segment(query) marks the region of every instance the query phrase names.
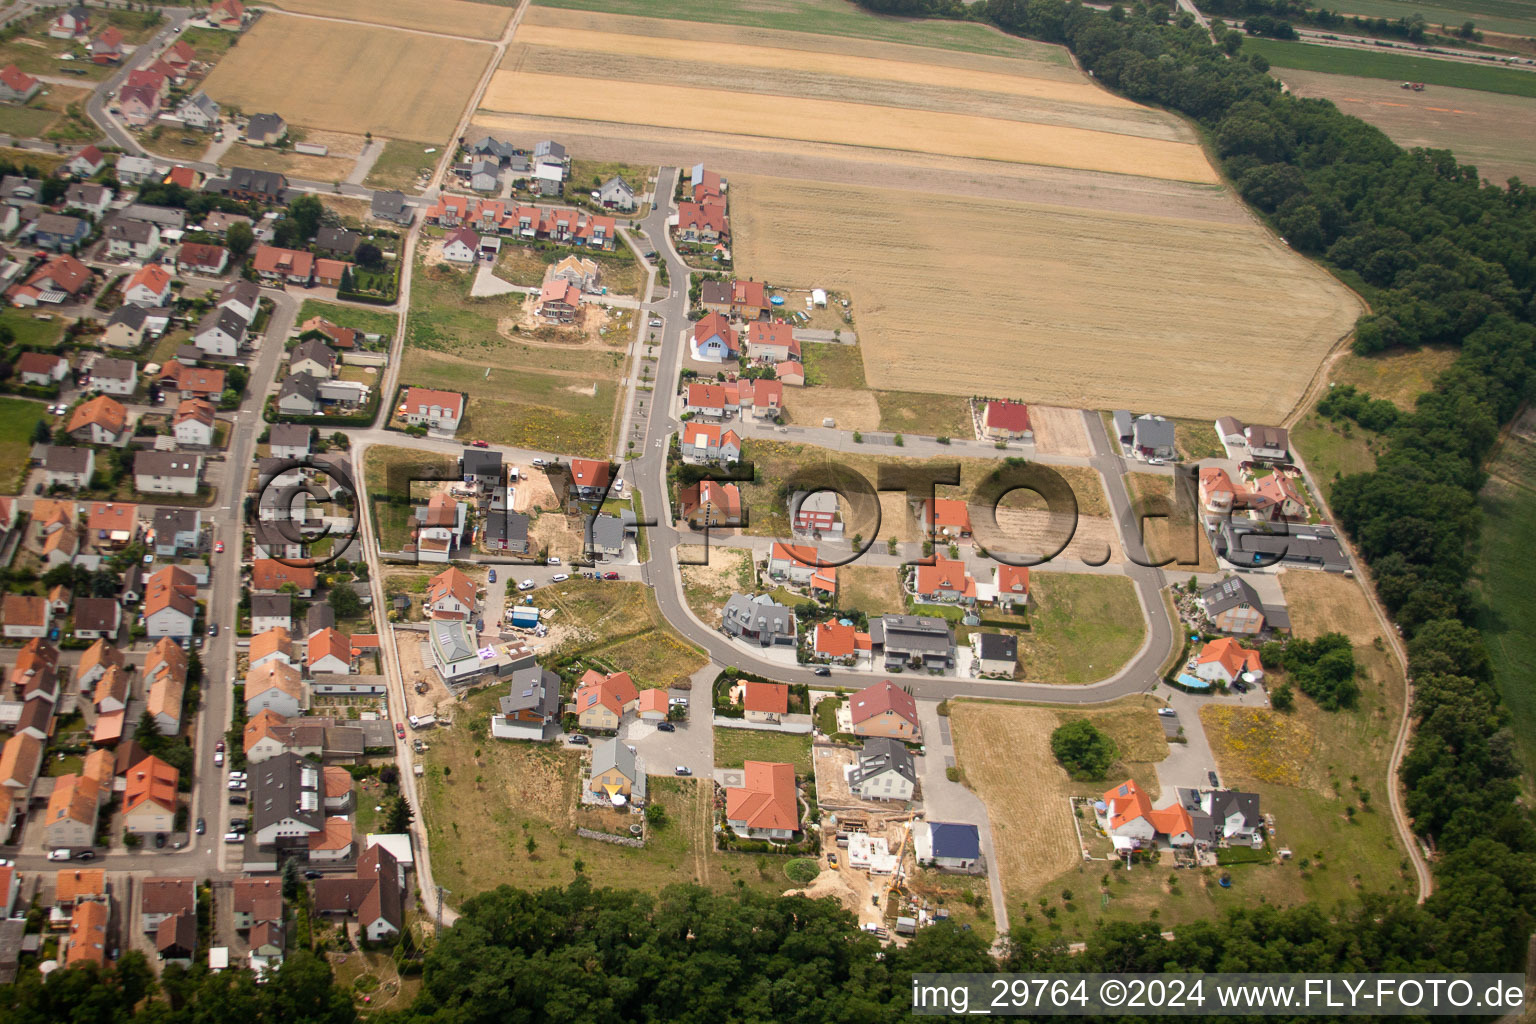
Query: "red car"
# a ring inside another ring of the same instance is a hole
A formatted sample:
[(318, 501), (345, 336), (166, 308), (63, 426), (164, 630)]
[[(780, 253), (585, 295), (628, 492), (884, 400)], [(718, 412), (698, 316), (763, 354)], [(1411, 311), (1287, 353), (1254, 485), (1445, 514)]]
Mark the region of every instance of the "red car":
[(405, 730), (403, 724), (398, 722), (394, 724), (397, 738), (401, 739), (405, 739)]
[(602, 578), (606, 580), (616, 580), (620, 579), (620, 574), (615, 571), (605, 572)]
[(215, 553), (223, 553), (225, 549), (225, 544), (221, 541), (215, 543)]
[(490, 448), (488, 442), (481, 440), (475, 440), (471, 442), (471, 446), (478, 448)]

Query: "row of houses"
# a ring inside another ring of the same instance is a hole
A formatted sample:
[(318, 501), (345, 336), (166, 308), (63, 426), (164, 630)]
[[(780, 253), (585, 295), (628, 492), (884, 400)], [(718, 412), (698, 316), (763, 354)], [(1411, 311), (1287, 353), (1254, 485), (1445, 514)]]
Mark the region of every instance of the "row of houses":
[(468, 227), (480, 236), (484, 235), (545, 240), (567, 245), (612, 250), (616, 242), (616, 223), (613, 217), (569, 208), (528, 206), (502, 201), (451, 195), (444, 195), (425, 211), (426, 222), (450, 229)]

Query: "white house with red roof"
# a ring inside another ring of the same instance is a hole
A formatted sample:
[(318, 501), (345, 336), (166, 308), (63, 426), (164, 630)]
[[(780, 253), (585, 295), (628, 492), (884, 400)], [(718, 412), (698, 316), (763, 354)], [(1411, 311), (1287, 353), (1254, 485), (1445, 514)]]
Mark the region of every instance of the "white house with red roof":
[(683, 423), (680, 445), (683, 461), (693, 464), (704, 464), (711, 463), (730, 464), (741, 460), (742, 438), (733, 430), (722, 425), (693, 422)]
[(582, 728), (616, 730), (626, 713), (634, 710), (638, 701), (639, 693), (628, 673), (620, 672), (604, 675), (589, 669), (581, 679), (573, 700), (573, 707)]
[(1033, 440), (1033, 433), (1027, 405), (1017, 402), (1002, 400), (987, 402), (982, 415), (982, 431), (985, 437), (996, 440)]
[(788, 545), (775, 541), (771, 546), (766, 565), (769, 576), (778, 579), (787, 579), (794, 583), (803, 585), (808, 583), (817, 570), (818, 552), (814, 546), (804, 545)]
[(781, 724), (784, 716), (788, 713), (788, 684), (748, 681), (742, 685), (741, 701), (744, 721), (760, 724), (775, 725)]
[(921, 727), (914, 698), (888, 679), (853, 694), (848, 701), (853, 734), (860, 736), (880, 736), (915, 741), (920, 736)]
[(0, 100), (15, 103), (25, 103), (31, 100), (41, 88), (41, 83), (38, 79), (23, 72), (14, 64), (9, 64), (0, 70)]
[(429, 579), (424, 608), (433, 619), (468, 620), (475, 612), (476, 588), (472, 580), (457, 568), (451, 567)]
[(729, 224), (724, 205), (710, 203), (702, 204), (684, 201), (679, 203), (676, 230), (677, 239), (681, 242), (708, 245), (721, 243), (729, 239)]
[(793, 329), (789, 324), (754, 321), (747, 327), (747, 356), (755, 362), (774, 364), (790, 360), (801, 361), (801, 344), (793, 335)]
[(967, 542), (971, 538), (972, 526), (967, 504), (964, 499), (932, 498), (921, 503), (921, 524), (925, 533), (932, 533), (940, 542)]
[(1177, 802), (1160, 809), (1153, 809), (1150, 798), (1130, 778), (1104, 793), (1094, 806), (1097, 822), (1113, 840), (1116, 849), (1151, 847), (1161, 841), (1175, 847), (1189, 847), (1195, 842), (1193, 824), (1189, 812)]
[(684, 400), (685, 409), (697, 416), (705, 416), (720, 419), (727, 418), (737, 407), (730, 401), (726, 387), (721, 384), (713, 383), (691, 382), (687, 387)]
[(21, 284), (14, 286), (5, 294), (14, 306), (28, 307), (40, 304), (59, 304), (80, 296), (93, 282), (92, 271), (73, 256), (59, 255), (51, 258)]
[(572, 458), (569, 463), (569, 470), (571, 478), (570, 488), (574, 497), (586, 500), (598, 499), (604, 496), (609, 486), (611, 478), (611, 468), (608, 461)]
[(52, 38), (69, 40), (85, 38), (89, 34), (90, 20), (89, 12), (82, 4), (62, 8), (49, 24), (48, 35)]
[(992, 583), (994, 590), (992, 600), (998, 608), (1012, 611), (1027, 605), (1029, 590), (1029, 567), (998, 564), (993, 567)]
[(19, 375), (23, 384), (31, 384), (45, 387), (57, 384), (68, 376), (71, 366), (65, 356), (27, 350), (18, 357), (14, 367), (15, 372)]
[(736, 333), (725, 316), (718, 313), (711, 313), (694, 323), (689, 341), (691, 357), (699, 361), (712, 362), (724, 362), (740, 358), (740, 344)]
[(799, 830), (798, 803), (793, 766), (786, 763), (748, 761), (744, 763), (742, 786), (726, 789), (726, 819), (729, 826), (736, 834), (745, 838), (787, 840)]
[(913, 589), (915, 596), (924, 601), (973, 605), (977, 602), (977, 583), (962, 561), (936, 556), (932, 565), (917, 565), (914, 577)]
[(173, 280), (171, 274), (158, 264), (149, 264), (137, 271), (126, 283), (123, 290), (124, 302), (145, 308), (157, 308), (167, 306), (170, 300)]
[(398, 413), (410, 425), (425, 425), (430, 432), (438, 436), (451, 437), (456, 433), (465, 410), (465, 396), (461, 393), (413, 387), (407, 387), (403, 393)]
[(734, 484), (706, 480), (683, 489), (679, 495), (678, 519), (688, 522), (695, 530), (707, 527), (725, 527), (741, 525), (741, 498), (739, 488)]
[(106, 158), (99, 148), (92, 144), (88, 144), (80, 150), (62, 166), (69, 173), (85, 179), (99, 172), (105, 165)]
[(1196, 658), (1195, 675), (1199, 678), (1213, 683), (1230, 684), (1247, 672), (1261, 677), (1264, 671), (1259, 651), (1245, 648), (1235, 639), (1225, 637), (1208, 642)]
[(459, 227), (448, 235), (444, 242), (443, 257), (452, 262), (473, 264), (477, 261), (481, 237), (473, 230), (467, 227)]
[(824, 660), (834, 660), (848, 664), (853, 664), (872, 655), (872, 641), (869, 633), (858, 631), (854, 626), (832, 621), (824, 621), (816, 624), (813, 632), (812, 647), (815, 654)]

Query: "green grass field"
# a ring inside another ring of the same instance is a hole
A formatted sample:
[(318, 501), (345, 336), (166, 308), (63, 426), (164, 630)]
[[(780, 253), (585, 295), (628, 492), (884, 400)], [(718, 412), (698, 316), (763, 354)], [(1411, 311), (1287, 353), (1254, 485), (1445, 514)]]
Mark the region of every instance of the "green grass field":
[(924, 436), (946, 436), (967, 438), (972, 435), (971, 419), (967, 400), (960, 396), (886, 391), (876, 391), (875, 395), (880, 412), (880, 430)]
[(339, 326), (383, 335), (387, 339), (392, 338), (397, 328), (399, 318), (396, 314), (358, 308), (354, 306), (345, 306), (314, 299), (305, 299), (295, 320), (295, 328), (315, 316), (320, 316)]
[(0, 132), (11, 136), (27, 138), (41, 138), (49, 127), (62, 116), (59, 112), (35, 105), (20, 107), (9, 105), (0, 105)]
[[(382, 550), (397, 551), (411, 537), (412, 511), (407, 505), (392, 504), (384, 500), (390, 493), (390, 479), (398, 476), (402, 467), (422, 467), (421, 480), (453, 476), (458, 465), (453, 457), (415, 450), (375, 445), (366, 452), (364, 466), (364, 489), (374, 514), (375, 532)], [(427, 485), (421, 484), (411, 488), (414, 496), (424, 499), (427, 495)]]
[(1443, 4), (1421, 3), (1416, 0), (1343, 0), (1336, 9), (1351, 15), (1396, 19), (1417, 14), (1422, 16), (1431, 26), (1445, 25), (1454, 29), (1470, 18), (1478, 29), (1529, 36), (1536, 35), (1536, 5), (1526, 0), (1464, 0)]
[(588, 346), (535, 345), (513, 340), (500, 330), (501, 323), (521, 317), (524, 296), (517, 294), (487, 298), (470, 298), (470, 273), (419, 264), (412, 280), (412, 297), (401, 376), (402, 383), (467, 392), (472, 400), (460, 433), (489, 441), (592, 457), (606, 455), (616, 403), (621, 350)]
[(384, 149), (366, 177), (365, 184), (369, 187), (379, 189), (394, 189), (415, 192), (419, 172), (423, 170), (430, 171), (441, 154), (440, 149), (430, 154), (424, 151), (429, 148), (413, 141), (392, 139), (387, 141)]
[(1513, 431), (1490, 466), (1490, 477), (1481, 495), (1484, 523), (1476, 581), (1482, 600), (1479, 624), (1494, 668), (1497, 685), (1512, 715), (1512, 731), (1524, 759), (1528, 789), (1536, 777), (1536, 670), (1529, 653), (1536, 648), (1536, 562), (1529, 556), (1536, 542), (1536, 439), (1526, 418), (1524, 430)]
[(13, 493), (19, 490), (24, 480), (28, 465), (33, 432), (38, 421), (42, 419), (45, 407), (42, 403), (16, 398), (0, 398), (0, 487)]
[(822, 344), (803, 344), (802, 349), (806, 371), (806, 385), (839, 388), (862, 389), (867, 387), (862, 356), (862, 349), (857, 346)]
[(1010, 36), (980, 24), (938, 20), (926, 21), (877, 16), (842, 0), (778, 0), (772, 4), (722, 3), (717, 0), (669, 0), (662, 9), (648, 0), (540, 0), (540, 6), (723, 24), (866, 39), (1041, 61), (1065, 66), (1070, 62), (1062, 48)]
[(1246, 37), (1243, 44), (1243, 52), (1261, 54), (1273, 67), (1335, 73), (1360, 77), (1422, 82), (1432, 85), (1463, 88), (1524, 97), (1536, 97), (1536, 73), (1485, 65), (1407, 56), (1391, 53)]
[(719, 767), (740, 767), (747, 760), (790, 763), (794, 765), (797, 775), (804, 776), (811, 774), (811, 734), (793, 734), (758, 730), (715, 728), (714, 734), (715, 764)]
[(0, 325), (10, 329), (16, 343), (23, 346), (39, 348), (47, 348), (58, 342), (61, 337), (67, 320), (59, 315), (54, 315), (48, 320), (38, 320), (33, 312), (27, 312), (14, 308), (0, 309)]
[(1019, 658), (1025, 679), (1034, 683), (1083, 684), (1109, 677), (1127, 662), (1138, 649), (1144, 637), (1144, 623), (1132, 582), (1126, 577), (1115, 575), (1032, 572), (1027, 617), (1032, 629), (1020, 635)]

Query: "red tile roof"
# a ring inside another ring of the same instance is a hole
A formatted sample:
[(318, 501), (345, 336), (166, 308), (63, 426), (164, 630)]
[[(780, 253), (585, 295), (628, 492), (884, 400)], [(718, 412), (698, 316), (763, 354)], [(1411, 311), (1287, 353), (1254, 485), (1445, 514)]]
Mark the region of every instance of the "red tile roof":
[(890, 711), (909, 721), (916, 728), (920, 724), (914, 698), (890, 681), (886, 680), (861, 690), (850, 698), (851, 721), (854, 725)]
[(66, 430), (71, 433), (94, 424), (111, 433), (116, 434), (121, 432), (126, 424), (127, 412), (123, 405), (110, 397), (103, 395), (99, 395), (77, 406)]
[(788, 688), (786, 684), (749, 681), (744, 684), (743, 707), (745, 711), (780, 714), (787, 714), (788, 698)]
[(1013, 433), (1021, 433), (1030, 430), (1030, 419), (1027, 405), (1010, 401), (993, 401), (988, 403), (985, 414), (985, 423), (987, 427), (1003, 430)]
[(611, 479), (609, 462), (596, 460), (572, 458), (569, 465), (573, 481), (578, 487), (593, 488), (607, 487)]
[(963, 597), (975, 598), (976, 594), (975, 581), (962, 561), (936, 556), (933, 565), (918, 565), (915, 588), (918, 595), (924, 596), (953, 591)]
[(12, 90), (19, 93), (26, 93), (39, 83), (37, 79), (23, 72), (13, 63), (0, 70), (0, 82)]
[(637, 700), (639, 694), (627, 672), (614, 673), (604, 676), (592, 670), (587, 670), (573, 699), (578, 714), (598, 704), (607, 708), (616, 716), (622, 716), (625, 705)]
[(259, 590), (276, 590), (288, 583), (292, 583), (300, 590), (313, 589), (316, 583), (316, 571), (311, 567), (290, 565), (270, 559), (256, 559), (252, 566), (252, 588)]
[(786, 763), (772, 763), (748, 761), (744, 765), (744, 778), (742, 787), (727, 789), (727, 820), (733, 823), (740, 822), (749, 828), (798, 830), (798, 812), (793, 767)]
[(1226, 637), (1211, 641), (1205, 645), (1197, 659), (1197, 664), (1219, 663), (1225, 669), (1228, 677), (1235, 678), (1245, 671), (1261, 671), (1263, 667), (1259, 652), (1242, 647), (1235, 639)]

